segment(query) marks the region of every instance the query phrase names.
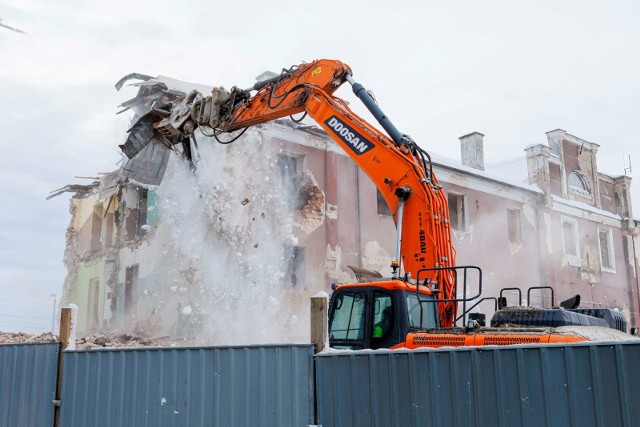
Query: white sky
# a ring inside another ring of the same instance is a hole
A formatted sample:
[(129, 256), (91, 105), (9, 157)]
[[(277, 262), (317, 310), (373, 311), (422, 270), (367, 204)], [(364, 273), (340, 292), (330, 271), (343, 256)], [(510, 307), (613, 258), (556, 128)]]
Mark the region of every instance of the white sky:
[[(60, 294), (66, 272), (62, 260), (69, 217), (67, 196), (44, 201), (49, 191), (74, 182), (87, 182), (73, 178), (113, 170), (120, 157), (117, 146), (122, 142), (128, 118), (115, 115), (117, 105), (136, 93), (131, 88), (118, 94), (112, 85), (122, 76), (131, 72), (168, 76), (203, 84), (248, 87), (263, 70), (274, 70), (318, 58), (338, 58), (353, 67), (355, 79), (374, 92), (381, 106), (402, 132), (409, 134), (428, 151), (459, 159), (458, 137), (475, 130), (485, 133), (485, 161), (492, 162), (524, 155), (524, 146), (546, 142), (545, 132), (558, 128), (599, 145), (599, 171), (616, 176), (623, 174), (623, 152), (640, 168), (640, 151), (634, 129), (640, 113), (640, 1), (340, 1), (302, 2), (237, 0), (231, 1), (74, 1), (0, 0), (0, 18), (4, 24), (26, 31), (27, 36), (0, 28), (0, 85), (2, 144), (0, 169), (0, 330), (40, 331), (51, 327), (52, 294)], [(634, 182), (635, 217), (640, 217), (640, 198)], [(357, 104), (346, 85), (337, 94)]]

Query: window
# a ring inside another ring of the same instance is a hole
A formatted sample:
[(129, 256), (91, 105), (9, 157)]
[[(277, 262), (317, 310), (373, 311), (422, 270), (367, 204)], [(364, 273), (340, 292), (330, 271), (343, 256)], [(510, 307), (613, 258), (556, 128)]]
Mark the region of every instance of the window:
[(579, 266), (580, 256), (578, 236), (578, 231), (577, 220), (563, 217), (561, 221), (562, 227), (563, 253), (568, 256), (568, 258), (570, 265), (575, 265)]
[(287, 272), (285, 277), (290, 281), (291, 286), (296, 287), (303, 283), (303, 270), (305, 255), (305, 248), (298, 246), (285, 246), (285, 251), (284, 255), (286, 264)]
[(302, 210), (309, 201), (310, 196), (306, 188), (300, 172), (300, 165), (303, 159), (283, 154), (279, 154), (276, 160), (276, 164), (278, 173), (277, 178), (277, 185), (281, 193), (287, 196), (285, 199), (290, 210)]
[(94, 330), (98, 328), (99, 324), (99, 295), (100, 285), (99, 278), (96, 277), (89, 280), (88, 298), (87, 315), (87, 326), (89, 330)]
[(426, 295), (421, 295), (419, 300), (415, 293), (407, 293), (406, 298), (408, 314), (409, 326), (413, 328), (424, 329), (437, 327), (435, 311), (436, 304), (429, 302), (434, 298)]
[(103, 208), (101, 204), (94, 206), (92, 218), (91, 235), (90, 250), (95, 253), (101, 249), (101, 241), (103, 212)]
[(390, 215), (392, 215), (390, 210), (385, 199), (384, 198), (381, 192), (377, 189), (377, 211), (378, 215), (392, 216)]
[(345, 292), (337, 297), (335, 302), (334, 311), (329, 333), (332, 340), (362, 340), (364, 336), (365, 304), (365, 292)]
[(579, 172), (574, 171), (569, 175), (568, 182), (569, 187), (583, 192), (589, 193), (589, 189), (583, 176)]
[(393, 318), (393, 308), (391, 295), (386, 293), (378, 292), (374, 292), (374, 301), (372, 321), (372, 348), (377, 348), (388, 337), (392, 330)]
[(125, 215), (125, 224), (126, 240), (129, 241), (145, 235), (146, 231), (146, 227), (144, 227), (147, 223), (147, 202), (148, 190), (143, 188), (132, 188), (134, 200)]
[(509, 241), (513, 244), (522, 244), (522, 234), (521, 209), (507, 209), (507, 217), (508, 231)]
[(464, 231), (465, 229), (466, 221), (465, 196), (461, 194), (453, 193), (448, 193), (448, 199), (450, 218), (450, 223), (453, 230), (460, 231)]
[(148, 205), (147, 202), (148, 194), (148, 190), (143, 188), (138, 188), (138, 218), (136, 232), (137, 236), (141, 237), (146, 233), (146, 229), (142, 227), (147, 224), (147, 209)]
[(113, 246), (114, 222), (114, 214), (112, 213), (107, 213), (105, 220), (105, 239), (104, 246), (108, 248), (109, 247)]
[(127, 318), (135, 314), (136, 310), (137, 296), (137, 292), (139, 273), (139, 264), (135, 264), (131, 266), (126, 268), (125, 275), (124, 304), (124, 313)]
[(598, 234), (600, 254), (601, 267), (602, 271), (615, 272), (615, 260), (613, 250), (613, 237), (611, 229), (607, 227), (598, 227)]

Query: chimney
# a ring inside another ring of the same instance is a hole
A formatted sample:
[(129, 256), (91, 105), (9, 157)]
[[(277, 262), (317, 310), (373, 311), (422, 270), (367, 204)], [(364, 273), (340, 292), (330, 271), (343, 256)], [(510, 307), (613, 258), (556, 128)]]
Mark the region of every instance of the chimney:
[[(625, 176), (614, 177), (614, 184), (617, 206), (617, 213), (625, 220), (632, 220), (633, 218), (631, 199), (631, 178), (625, 175)], [(631, 223), (626, 226), (632, 228)]]
[(478, 132), (473, 132), (459, 138), (461, 145), (461, 155), (462, 165), (484, 171), (484, 162), (483, 139), (484, 135)]
[(529, 184), (535, 185), (544, 192), (545, 206), (552, 206), (551, 177), (549, 166), (549, 159), (551, 155), (551, 150), (549, 146), (541, 144), (531, 145), (525, 148), (527, 161), (528, 177)]

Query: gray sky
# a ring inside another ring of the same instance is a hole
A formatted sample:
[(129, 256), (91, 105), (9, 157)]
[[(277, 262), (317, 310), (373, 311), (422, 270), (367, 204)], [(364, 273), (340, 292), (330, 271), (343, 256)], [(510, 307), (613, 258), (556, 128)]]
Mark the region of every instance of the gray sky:
[[(428, 151), (459, 159), (458, 137), (475, 130), (485, 133), (485, 159), (491, 162), (524, 155), (524, 146), (546, 142), (545, 132), (557, 128), (601, 145), (598, 155), (599, 171), (615, 176), (623, 174), (623, 153), (640, 167), (640, 152), (634, 126), (640, 112), (640, 24), (640, 3), (636, 1), (345, 1), (299, 2), (238, 0), (224, 1), (76, 1), (0, 0), (0, 18), (4, 24), (27, 31), (27, 36), (0, 27), (0, 85), (2, 144), (0, 173), (0, 330), (40, 331), (51, 327), (52, 294), (60, 294), (66, 272), (62, 260), (69, 215), (66, 195), (46, 202), (47, 192), (73, 182), (87, 182), (73, 178), (113, 170), (120, 157), (117, 145), (122, 143), (129, 118), (115, 115), (117, 105), (135, 92), (131, 87), (118, 94), (112, 84), (129, 72), (169, 76), (202, 84), (247, 87), (262, 70), (274, 70), (318, 58), (338, 58), (353, 67), (355, 79), (374, 92), (381, 106), (402, 132), (409, 134)], [(634, 183), (635, 217), (640, 217), (639, 185)], [(337, 93), (357, 105), (347, 86)]]

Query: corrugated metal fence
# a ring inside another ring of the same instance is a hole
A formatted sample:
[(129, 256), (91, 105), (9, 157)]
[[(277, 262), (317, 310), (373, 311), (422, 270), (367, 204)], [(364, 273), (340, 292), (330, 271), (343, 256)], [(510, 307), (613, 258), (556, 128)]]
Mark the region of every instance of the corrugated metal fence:
[(313, 423), (313, 347), (309, 345), (227, 348), (121, 349), (63, 352), (64, 367), (62, 380), (61, 423), (62, 427), (167, 426), (303, 426)]
[(53, 426), (54, 412), (53, 400), (55, 399), (57, 377), (59, 342), (49, 344), (30, 344), (0, 345), (0, 426), (4, 427), (27, 426)]
[(323, 354), (316, 357), (319, 420), (323, 427), (342, 426), (556, 426), (640, 426), (640, 344), (591, 344), (566, 346), (517, 346), (505, 348), (494, 348), (369, 352)]
[[(314, 356), (311, 345), (208, 348), (118, 349), (64, 352), (60, 417), (60, 427), (89, 426), (304, 426), (314, 423), (314, 404), (317, 408), (318, 421), (323, 427), (364, 426), (640, 426), (640, 343), (588, 343), (569, 346), (522, 346), (487, 348), (327, 353)], [(20, 345), (0, 345), (0, 427), (52, 426), (59, 344), (24, 344)]]

